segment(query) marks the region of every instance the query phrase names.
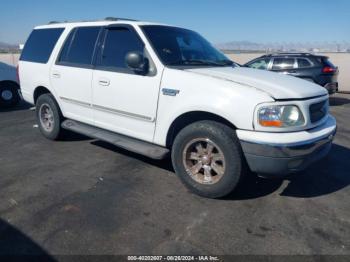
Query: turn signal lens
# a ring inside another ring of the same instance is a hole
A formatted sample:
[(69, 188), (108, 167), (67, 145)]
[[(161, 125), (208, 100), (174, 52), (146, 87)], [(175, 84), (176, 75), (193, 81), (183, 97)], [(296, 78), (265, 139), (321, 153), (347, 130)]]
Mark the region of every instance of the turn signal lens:
[(280, 127), (282, 126), (282, 122), (278, 120), (260, 120), (260, 125), (268, 127)]

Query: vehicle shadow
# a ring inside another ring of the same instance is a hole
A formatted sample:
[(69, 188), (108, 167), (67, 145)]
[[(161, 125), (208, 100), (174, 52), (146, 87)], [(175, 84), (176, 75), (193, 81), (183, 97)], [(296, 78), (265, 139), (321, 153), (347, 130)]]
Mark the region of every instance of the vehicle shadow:
[(61, 137), (59, 141), (62, 142), (67, 142), (82, 141), (93, 140), (93, 138), (89, 137), (86, 136), (72, 131), (66, 130), (63, 136), (64, 137)]
[(1, 261), (56, 261), (52, 256), (48, 254), (45, 250), (36, 243), (28, 236), (23, 233), (18, 229), (1, 219), (0, 220), (0, 257)]
[(349, 174), (350, 166), (350, 149), (344, 147), (333, 143), (332, 149), (328, 157), (312, 165), (305, 171), (287, 176), (282, 179), (266, 179), (260, 178), (255, 175), (250, 173), (247, 177), (232, 194), (224, 198), (227, 200), (244, 200), (257, 198), (265, 196), (275, 192), (280, 188), (284, 181), (288, 182), (287, 186), (279, 194), (280, 196), (300, 198), (305, 198), (318, 197), (336, 192), (350, 185), (350, 178)]
[(170, 157), (168, 157), (162, 160), (155, 160), (142, 155), (140, 155), (118, 147), (106, 142), (100, 140), (96, 140), (91, 142), (91, 144), (95, 145), (114, 152), (117, 153), (124, 155), (128, 157), (134, 158), (143, 162), (147, 164), (149, 164), (170, 172), (174, 172), (171, 161)]
[(280, 195), (285, 196), (303, 198), (318, 197), (336, 192), (350, 185), (350, 149), (333, 143), (332, 149), (328, 157), (310, 167), (304, 174), (298, 175), (288, 178), (289, 182), (288, 186), (283, 191)]
[(7, 112), (20, 111), (29, 110), (32, 106), (32, 105), (22, 100), (22, 101), (19, 102), (19, 104), (13, 107), (7, 107), (9, 108), (5, 107), (5, 108), (0, 106), (0, 113), (3, 112)]
[[(280, 196), (302, 198), (307, 198), (316, 197), (333, 193), (338, 191), (350, 185), (350, 178), (349, 174), (350, 166), (350, 149), (333, 143), (332, 149), (328, 157), (323, 160), (316, 163), (311, 166), (305, 171), (287, 176), (281, 179), (267, 179), (259, 177), (255, 173), (247, 172), (246, 176), (233, 193), (221, 199), (224, 200), (248, 200), (263, 197), (271, 194), (277, 191), (285, 181), (289, 181), (287, 185), (280, 194)], [(91, 144), (104, 148), (123, 155), (137, 159), (143, 162), (157, 167), (169, 172), (174, 172), (170, 157), (163, 160), (153, 160), (141, 155), (136, 154), (99, 140), (91, 142)]]
[(341, 106), (346, 104), (350, 104), (350, 99), (344, 97), (334, 96), (330, 96), (329, 99), (330, 106)]

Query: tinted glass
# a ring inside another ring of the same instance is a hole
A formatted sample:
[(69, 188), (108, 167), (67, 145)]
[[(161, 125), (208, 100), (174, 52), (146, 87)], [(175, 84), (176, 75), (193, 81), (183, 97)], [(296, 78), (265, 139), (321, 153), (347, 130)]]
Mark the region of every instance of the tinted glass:
[(61, 53), (60, 62), (85, 65), (91, 65), (92, 61), (93, 53), (100, 29), (100, 27), (82, 27), (76, 29), (71, 33), (64, 46)]
[(336, 66), (327, 59), (329, 58), (324, 58), (323, 61), (324, 65), (327, 66), (334, 68), (336, 68)]
[(312, 66), (310, 62), (306, 59), (299, 58), (297, 59), (298, 67), (299, 68), (311, 67)]
[(125, 58), (128, 52), (134, 51), (143, 53), (143, 44), (136, 34), (137, 33), (133, 32), (126, 28), (116, 28), (110, 29), (107, 32), (101, 58), (98, 65), (106, 67), (123, 68), (127, 68), (125, 61)]
[(275, 70), (292, 69), (294, 66), (294, 58), (274, 58), (273, 66), (272, 69)]
[(256, 69), (261, 69), (266, 70), (270, 61), (270, 59), (268, 58), (263, 58), (265, 59), (260, 59), (255, 61), (252, 63), (248, 65), (248, 67)]
[(142, 26), (144, 31), (162, 62), (167, 65), (173, 65), (178, 66), (182, 65), (201, 66), (205, 65), (212, 66), (232, 66), (233, 62), (230, 60), (222, 53), (216, 49), (206, 40), (194, 31), (174, 27), (164, 26)]
[(41, 63), (47, 63), (51, 55), (53, 49), (59, 38), (64, 30), (63, 28), (56, 28), (52, 29), (39, 29), (33, 30), (26, 43), (22, 52), (20, 60), (25, 61)]

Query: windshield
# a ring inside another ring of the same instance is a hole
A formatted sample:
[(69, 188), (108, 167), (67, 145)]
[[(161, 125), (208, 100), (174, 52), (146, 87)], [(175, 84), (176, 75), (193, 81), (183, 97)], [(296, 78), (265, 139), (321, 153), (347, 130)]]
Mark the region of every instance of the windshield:
[(175, 27), (154, 25), (141, 26), (143, 30), (161, 60), (165, 65), (180, 66), (191, 66), (195, 65), (202, 66), (231, 66), (236, 65), (222, 53), (213, 47), (210, 43), (197, 33), (193, 31)]

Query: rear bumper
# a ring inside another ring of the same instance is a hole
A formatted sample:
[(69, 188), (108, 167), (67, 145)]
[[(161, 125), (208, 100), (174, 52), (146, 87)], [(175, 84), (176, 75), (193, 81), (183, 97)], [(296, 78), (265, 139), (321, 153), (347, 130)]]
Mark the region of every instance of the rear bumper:
[(292, 141), (294, 137), (299, 137), (294, 133), (282, 134), (286, 138), (288, 134), (292, 140), (288, 143), (282, 142), (278, 143), (278, 133), (271, 133), (271, 136), (276, 136), (276, 143), (273, 143), (265, 141), (258, 141), (255, 139), (251, 141), (243, 140), (241, 138), (241, 145), (248, 164), (252, 171), (266, 177), (280, 177), (290, 173), (298, 172), (308, 167), (309, 165), (326, 156), (331, 148), (333, 138), (336, 132), (336, 122), (334, 118), (330, 116), (326, 123), (319, 127), (315, 128), (315, 130), (303, 131), (306, 134), (303, 134), (304, 139), (299, 141)]
[(331, 82), (333, 83), (328, 83), (324, 85), (324, 88), (326, 88), (329, 94), (333, 94), (337, 92), (338, 90), (338, 83), (336, 82)]

